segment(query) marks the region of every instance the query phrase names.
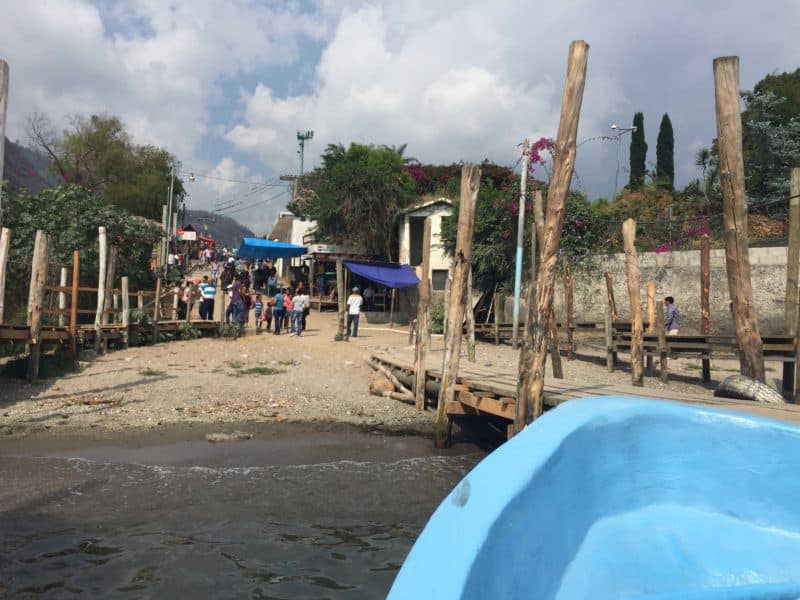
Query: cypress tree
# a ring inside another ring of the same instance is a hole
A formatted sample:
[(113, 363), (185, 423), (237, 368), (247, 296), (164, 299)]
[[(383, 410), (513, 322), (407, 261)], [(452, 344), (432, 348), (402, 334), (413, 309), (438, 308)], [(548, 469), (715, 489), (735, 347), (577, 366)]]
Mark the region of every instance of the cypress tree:
[(660, 185), (670, 190), (674, 190), (674, 138), (672, 125), (669, 116), (665, 113), (662, 118), (659, 131), (656, 150), (657, 155), (656, 174), (657, 180)]
[(635, 130), (631, 132), (630, 157), (630, 170), (629, 189), (634, 190), (638, 190), (643, 186), (646, 172), (646, 160), (648, 147), (645, 139), (643, 113), (638, 111), (634, 116), (632, 126)]

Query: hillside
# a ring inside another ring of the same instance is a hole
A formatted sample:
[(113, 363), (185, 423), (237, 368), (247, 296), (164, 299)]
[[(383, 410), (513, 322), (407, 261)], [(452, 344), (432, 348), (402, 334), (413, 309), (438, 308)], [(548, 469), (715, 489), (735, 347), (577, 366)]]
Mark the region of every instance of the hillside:
[(243, 237), (255, 237), (254, 233), (248, 228), (231, 218), (207, 211), (190, 209), (186, 211), (185, 223), (190, 224), (202, 235), (206, 235), (216, 240), (219, 247), (238, 248)]
[(34, 196), (44, 189), (59, 185), (59, 179), (49, 171), (49, 160), (46, 156), (23, 146), (6, 138), (3, 171), (3, 179), (8, 181), (9, 186), (13, 189), (25, 189)]

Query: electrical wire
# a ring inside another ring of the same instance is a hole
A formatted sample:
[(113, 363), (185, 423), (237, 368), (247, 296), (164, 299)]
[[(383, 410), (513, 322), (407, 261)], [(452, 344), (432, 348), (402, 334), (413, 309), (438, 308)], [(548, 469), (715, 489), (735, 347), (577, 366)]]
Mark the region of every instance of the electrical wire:
[(229, 211), (221, 214), (224, 216), (228, 216), (257, 206), (262, 204), (266, 204), (271, 202), (289, 193), (288, 188), (282, 192), (276, 195), (266, 199), (262, 199), (258, 201), (235, 210)]

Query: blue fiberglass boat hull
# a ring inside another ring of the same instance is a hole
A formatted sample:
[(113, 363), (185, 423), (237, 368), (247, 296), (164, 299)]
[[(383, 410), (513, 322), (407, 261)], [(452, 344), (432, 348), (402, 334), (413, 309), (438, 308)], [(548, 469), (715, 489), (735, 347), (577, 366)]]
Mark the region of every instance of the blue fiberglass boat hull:
[(800, 426), (722, 410), (628, 397), (604, 397), (569, 401), (547, 414), (482, 461), (440, 504), (412, 549), (390, 591), (390, 599), (557, 598), (800, 598)]

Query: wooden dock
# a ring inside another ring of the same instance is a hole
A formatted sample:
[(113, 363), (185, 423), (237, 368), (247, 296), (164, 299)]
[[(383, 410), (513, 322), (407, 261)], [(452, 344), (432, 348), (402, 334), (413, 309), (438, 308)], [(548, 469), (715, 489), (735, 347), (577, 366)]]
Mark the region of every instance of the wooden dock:
[[(793, 404), (775, 405), (760, 404), (755, 402), (717, 398), (711, 392), (691, 394), (629, 385), (599, 383), (585, 384), (548, 377), (545, 381), (544, 402), (547, 409), (553, 408), (564, 402), (578, 398), (622, 395), (706, 405), (719, 408), (731, 409), (800, 423), (800, 405)], [(456, 381), (456, 399), (444, 407), (449, 419), (459, 416), (491, 416), (506, 419), (509, 423), (513, 422), (516, 399), (517, 375), (515, 371), (488, 368), (462, 361)], [(414, 359), (412, 350), (396, 350), (391, 352), (376, 352), (370, 358), (405, 379), (414, 378)], [(433, 351), (429, 356), (426, 366), (426, 388), (430, 390), (438, 384), (442, 376), (442, 351)]]

